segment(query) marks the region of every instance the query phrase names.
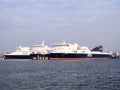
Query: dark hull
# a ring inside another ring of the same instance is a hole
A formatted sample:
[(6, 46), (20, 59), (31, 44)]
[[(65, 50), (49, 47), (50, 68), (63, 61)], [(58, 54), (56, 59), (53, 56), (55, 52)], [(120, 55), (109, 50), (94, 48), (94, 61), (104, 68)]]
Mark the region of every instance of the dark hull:
[(31, 56), (29, 55), (4, 55), (4, 59), (31, 59)]
[(77, 54), (73, 53), (72, 55), (72, 53), (70, 54), (56, 53), (51, 53), (50, 55), (50, 59), (53, 60), (99, 60), (110, 59), (113, 57), (111, 55), (107, 54), (94, 54), (90, 55), (86, 54)]

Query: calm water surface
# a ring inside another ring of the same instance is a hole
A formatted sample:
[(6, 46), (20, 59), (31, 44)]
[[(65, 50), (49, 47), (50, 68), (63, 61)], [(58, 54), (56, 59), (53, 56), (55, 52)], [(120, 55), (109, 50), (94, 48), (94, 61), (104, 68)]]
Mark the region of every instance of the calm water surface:
[(0, 63), (0, 90), (120, 90), (120, 60), (102, 60), (82, 61), (48, 61), (44, 61), (20, 60), (1, 60)]

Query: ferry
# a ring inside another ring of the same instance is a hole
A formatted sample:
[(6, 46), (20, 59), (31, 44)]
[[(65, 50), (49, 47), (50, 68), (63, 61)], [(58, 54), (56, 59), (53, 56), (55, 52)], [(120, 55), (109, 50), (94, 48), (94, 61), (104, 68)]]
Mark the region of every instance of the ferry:
[(50, 55), (49, 55), (51, 60), (96, 60), (111, 59), (112, 57), (112, 52), (107, 52), (103, 51), (103, 47), (100, 45), (91, 50), (87, 47), (85, 46), (81, 46), (76, 43), (68, 43), (64, 42), (62, 43), (54, 44), (52, 45), (52, 49), (50, 53)]
[(48, 60), (49, 53), (50, 49), (47, 45), (44, 44), (44, 40), (42, 43), (43, 44), (37, 45), (33, 45), (31, 51), (30, 52), (30, 56), (31, 56), (33, 60)]
[(7, 54), (4, 54), (4, 59), (31, 59), (30, 52), (30, 48), (28, 47), (22, 47), (20, 46), (16, 48), (15, 51)]

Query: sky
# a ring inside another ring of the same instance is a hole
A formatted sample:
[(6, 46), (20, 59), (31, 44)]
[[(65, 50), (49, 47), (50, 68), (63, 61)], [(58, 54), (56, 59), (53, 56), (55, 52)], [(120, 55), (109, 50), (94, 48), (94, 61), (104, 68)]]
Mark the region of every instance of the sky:
[(70, 43), (77, 43), (82, 46), (86, 46), (90, 49), (91, 49), (98, 45), (103, 45), (104, 50), (107, 51), (116, 51), (114, 52), (120, 51), (120, 0), (0, 0), (0, 53), (4, 53), (13, 51), (16, 47), (20, 45), (23, 46), (29, 46), (41, 44), (41, 43), (44, 39), (46, 45), (50, 46), (55, 43), (59, 43), (63, 41), (63, 40)]

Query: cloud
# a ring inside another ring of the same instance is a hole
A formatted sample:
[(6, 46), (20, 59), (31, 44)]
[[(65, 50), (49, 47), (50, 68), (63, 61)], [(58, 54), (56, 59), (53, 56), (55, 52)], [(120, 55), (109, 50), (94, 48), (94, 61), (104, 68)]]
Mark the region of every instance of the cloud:
[[(65, 40), (71, 41), (74, 42), (80, 42), (87, 45), (91, 45), (92, 46), (91, 42), (94, 42), (94, 44), (104, 42), (102, 43), (109, 47), (108, 49), (113, 49), (112, 46), (118, 46), (119, 48), (120, 43), (115, 42), (120, 40), (119, 39), (118, 37), (120, 32), (120, 25), (119, 27), (120, 19), (120, 5), (119, 7), (120, 1), (118, 0), (21, 0), (0, 0), (0, 40), (2, 44), (0, 46), (1, 48), (6, 50), (6, 51), (10, 48), (12, 48), (20, 43), (25, 44), (31, 45), (36, 43), (43, 39), (50, 44), (60, 40), (60, 41)], [(109, 44), (110, 42), (111, 44), (111, 40), (114, 41), (110, 47)], [(11, 45), (7, 46), (10, 42), (8, 41), (11, 40)], [(8, 39), (5, 39), (5, 38), (7, 34)], [(7, 49), (5, 48), (8, 47)]]

